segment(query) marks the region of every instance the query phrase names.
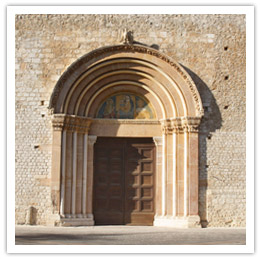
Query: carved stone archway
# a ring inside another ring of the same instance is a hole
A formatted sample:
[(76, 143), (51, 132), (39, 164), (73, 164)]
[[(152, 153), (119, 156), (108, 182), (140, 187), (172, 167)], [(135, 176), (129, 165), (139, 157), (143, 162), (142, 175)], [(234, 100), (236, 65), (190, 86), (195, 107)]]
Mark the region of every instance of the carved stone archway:
[[(203, 112), (201, 99), (194, 83), (188, 74), (178, 63), (158, 51), (144, 46), (124, 44), (96, 49), (74, 62), (61, 77), (54, 88), (49, 107), (53, 114), (52, 198), (54, 206), (54, 213), (63, 225), (94, 225), (92, 208), (93, 180), (93, 146), (97, 137), (152, 137), (156, 145), (156, 208), (154, 220), (154, 225), (160, 226), (191, 227), (199, 225), (198, 206), (198, 128)], [(154, 112), (154, 116), (137, 118), (119, 117), (102, 118), (96, 115), (102, 104), (111, 96), (127, 93), (147, 101)]]

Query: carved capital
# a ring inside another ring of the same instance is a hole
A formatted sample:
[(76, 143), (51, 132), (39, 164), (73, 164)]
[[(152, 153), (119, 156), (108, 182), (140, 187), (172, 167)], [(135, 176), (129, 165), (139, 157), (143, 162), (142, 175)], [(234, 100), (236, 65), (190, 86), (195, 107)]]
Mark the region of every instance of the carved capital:
[(164, 134), (182, 133), (185, 132), (198, 132), (198, 128), (200, 123), (201, 117), (176, 117), (178, 118), (173, 118), (169, 119), (161, 120), (161, 122), (163, 133)]
[(88, 133), (92, 121), (90, 118), (75, 116), (75, 115), (55, 114), (52, 119), (52, 123), (53, 129), (57, 131), (61, 131), (63, 130), (81, 133)]
[(173, 134), (174, 129), (173, 127), (170, 119), (164, 119), (166, 120), (161, 120), (161, 124), (162, 130), (164, 135), (168, 135)]
[(198, 132), (198, 130), (201, 118), (199, 117), (182, 117), (181, 120), (182, 118), (182, 123), (184, 132)]
[(53, 116), (52, 119), (52, 125), (54, 130), (57, 131), (62, 131), (64, 127), (65, 121), (65, 115), (63, 114), (57, 114)]
[(183, 128), (181, 118), (173, 118), (175, 119), (171, 119), (171, 123), (173, 128), (174, 133), (178, 133), (183, 131)]

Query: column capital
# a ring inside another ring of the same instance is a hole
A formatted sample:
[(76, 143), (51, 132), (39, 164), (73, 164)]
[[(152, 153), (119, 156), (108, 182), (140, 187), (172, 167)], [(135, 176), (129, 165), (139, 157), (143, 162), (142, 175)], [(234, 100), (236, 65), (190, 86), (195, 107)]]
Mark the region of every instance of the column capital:
[(178, 117), (160, 120), (163, 132), (163, 134), (167, 134), (166, 135), (175, 133), (192, 132), (198, 132), (198, 128), (200, 123), (201, 117), (193, 117), (185, 116), (181, 117)]
[(88, 133), (90, 128), (91, 122), (92, 124), (92, 119), (90, 118), (72, 115), (62, 114), (54, 114), (52, 117), (52, 125), (54, 130), (56, 131), (60, 131), (64, 130), (76, 132), (81, 133)]
[(183, 127), (181, 118), (177, 117), (175, 118), (171, 118), (171, 123), (174, 130), (173, 129), (174, 133), (178, 133), (183, 132)]
[(199, 125), (201, 120), (201, 117), (183, 117), (181, 118), (182, 122), (183, 131), (186, 132), (191, 132), (195, 133), (198, 132)]
[(162, 119), (164, 120), (160, 120), (162, 129), (164, 135), (173, 134), (174, 130), (173, 125), (172, 127), (171, 119)]

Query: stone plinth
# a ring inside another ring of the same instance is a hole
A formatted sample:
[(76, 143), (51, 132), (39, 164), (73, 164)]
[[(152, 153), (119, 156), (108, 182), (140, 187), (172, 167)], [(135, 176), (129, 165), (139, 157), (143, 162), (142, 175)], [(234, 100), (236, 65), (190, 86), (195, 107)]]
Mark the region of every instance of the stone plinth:
[(164, 227), (183, 228), (199, 228), (201, 227), (200, 222), (200, 217), (198, 216), (179, 217), (164, 216), (166, 217), (155, 217), (154, 224), (154, 226)]

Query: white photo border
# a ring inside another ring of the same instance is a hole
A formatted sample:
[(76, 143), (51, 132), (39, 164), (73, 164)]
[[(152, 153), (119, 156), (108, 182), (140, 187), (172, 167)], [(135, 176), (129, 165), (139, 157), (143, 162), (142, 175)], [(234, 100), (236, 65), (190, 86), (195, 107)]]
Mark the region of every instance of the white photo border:
[[(59, 6), (59, 9), (54, 6), (8, 6), (7, 11), (7, 109), (8, 118), (7, 125), (7, 226), (7, 252), (12, 253), (113, 253), (151, 253), (252, 253), (254, 250), (254, 149), (254, 6)], [(176, 246), (178, 245), (170, 246), (99, 246), (31, 246), (15, 245), (15, 205), (15, 142), (15, 14), (83, 14), (246, 14), (246, 84), (247, 106), (246, 104), (247, 122), (246, 120), (247, 130), (246, 134), (247, 140), (247, 154), (246, 158), (247, 168), (247, 190), (246, 194), (247, 210), (247, 244), (243, 246), (238, 245), (234, 246), (225, 245), (211, 246)]]

